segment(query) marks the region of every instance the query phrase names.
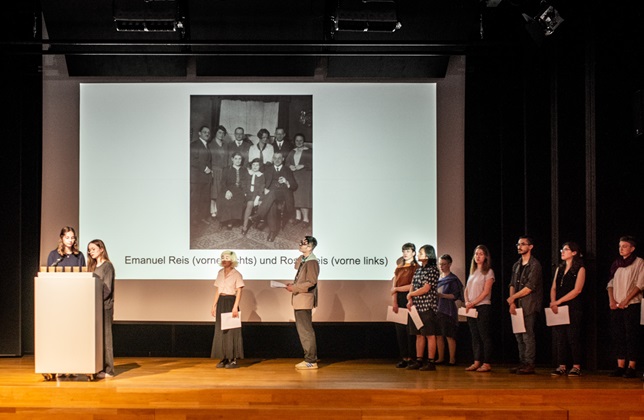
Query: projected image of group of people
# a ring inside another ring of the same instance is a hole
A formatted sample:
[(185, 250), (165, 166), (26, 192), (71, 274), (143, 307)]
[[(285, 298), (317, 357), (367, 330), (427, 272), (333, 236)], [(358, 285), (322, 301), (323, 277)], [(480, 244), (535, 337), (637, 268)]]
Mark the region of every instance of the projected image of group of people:
[(312, 210), (312, 141), (311, 96), (200, 96), (191, 96), (190, 187), (190, 249), (217, 249), (233, 247), (239, 249), (286, 249), (296, 238), (311, 234)]

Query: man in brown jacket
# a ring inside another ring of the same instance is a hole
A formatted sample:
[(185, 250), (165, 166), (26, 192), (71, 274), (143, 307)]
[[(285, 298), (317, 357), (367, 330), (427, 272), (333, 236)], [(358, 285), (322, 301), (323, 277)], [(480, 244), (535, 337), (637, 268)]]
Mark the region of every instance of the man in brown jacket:
[(317, 245), (317, 240), (311, 236), (306, 236), (299, 242), (299, 251), (303, 254), (295, 261), (295, 268), (297, 271), (294, 283), (289, 283), (286, 288), (292, 295), (292, 303), (294, 310), (296, 327), (304, 352), (304, 361), (297, 364), (296, 369), (304, 370), (317, 369), (317, 351), (315, 334), (312, 323), (312, 312), (313, 308), (317, 307), (317, 284), (319, 272), (319, 263), (316, 256), (312, 253)]

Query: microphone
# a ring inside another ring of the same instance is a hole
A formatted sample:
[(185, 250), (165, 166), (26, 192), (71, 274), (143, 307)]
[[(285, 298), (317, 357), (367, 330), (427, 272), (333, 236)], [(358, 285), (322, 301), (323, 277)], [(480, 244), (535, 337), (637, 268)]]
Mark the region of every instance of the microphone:
[(57, 260), (51, 265), (49, 266), (51, 267), (55, 267), (53, 268), (57, 267), (57, 266), (64, 258), (64, 256), (62, 256), (57, 259), (59, 260)]

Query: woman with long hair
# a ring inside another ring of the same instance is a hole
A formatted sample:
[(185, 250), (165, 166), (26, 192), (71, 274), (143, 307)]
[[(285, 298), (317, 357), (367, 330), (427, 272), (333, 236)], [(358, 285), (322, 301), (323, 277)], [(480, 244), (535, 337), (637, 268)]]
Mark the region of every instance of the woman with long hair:
[[(580, 248), (576, 242), (565, 242), (561, 250), (561, 264), (557, 267), (550, 292), (550, 308), (556, 315), (562, 306), (567, 305), (570, 324), (553, 326), (553, 338), (556, 355), (556, 361), (559, 366), (550, 373), (554, 376), (568, 376), (577, 377), (581, 375), (581, 361), (582, 355), (581, 336), (583, 313), (583, 303), (580, 296), (584, 286), (586, 273)], [(572, 368), (567, 373), (566, 362), (569, 348), (572, 358)]]
[[(434, 362), (436, 355), (436, 337), (438, 330), (437, 307), (438, 302), (437, 287), (439, 272), (435, 249), (430, 245), (423, 245), (418, 251), (418, 259), (421, 265), (414, 273), (410, 290), (407, 296), (408, 301), (407, 308), (410, 310), (415, 307), (423, 324), (419, 329), (413, 321), (408, 323), (410, 335), (416, 335), (416, 361), (412, 361), (406, 369), (417, 369), (425, 371), (432, 371), (436, 370)], [(429, 356), (424, 360), (425, 347)]]
[(47, 259), (47, 267), (55, 266), (66, 267), (83, 267), (87, 264), (83, 253), (79, 250), (76, 232), (73, 227), (66, 226), (61, 229), (57, 248), (50, 252)]
[[(407, 304), (407, 295), (411, 288), (412, 281), (415, 271), (420, 267), (416, 259), (416, 246), (412, 243), (405, 243), (402, 247), (402, 256), (397, 261), (397, 265), (392, 282), (391, 294), (392, 296), (392, 311), (397, 314), (400, 308), (406, 308)], [(395, 323), (396, 335), (401, 359), (396, 366), (398, 368), (407, 368), (415, 355), (415, 346), (416, 340), (415, 336), (410, 334), (407, 325)]]
[(478, 245), (475, 249), (471, 264), (470, 275), (467, 281), (464, 295), (466, 312), (475, 309), (478, 317), (466, 317), (471, 333), (474, 361), (465, 371), (487, 372), (491, 371), (490, 361), (492, 353), (492, 340), (490, 332), (491, 300), (492, 285), (495, 279), (491, 264), (490, 252), (486, 246)]
[(239, 367), (236, 360), (244, 357), (241, 327), (222, 330), (222, 313), (232, 313), (233, 318), (239, 317), (239, 306), (244, 285), (243, 277), (237, 269), (238, 261), (236, 253), (232, 251), (221, 252), (220, 269), (214, 284), (215, 288), (215, 295), (213, 304), (211, 308), (211, 315), (216, 318), (215, 331), (211, 352), (211, 358), (221, 359), (215, 368), (225, 368), (230, 369)]
[(89, 258), (88, 263), (88, 271), (93, 272), (103, 283), (103, 351), (104, 367), (102, 371), (97, 374), (97, 378), (109, 378), (115, 376), (112, 329), (114, 309), (114, 288), (115, 270), (109, 258), (104, 242), (100, 239), (96, 239), (91, 241), (88, 245), (87, 253)]

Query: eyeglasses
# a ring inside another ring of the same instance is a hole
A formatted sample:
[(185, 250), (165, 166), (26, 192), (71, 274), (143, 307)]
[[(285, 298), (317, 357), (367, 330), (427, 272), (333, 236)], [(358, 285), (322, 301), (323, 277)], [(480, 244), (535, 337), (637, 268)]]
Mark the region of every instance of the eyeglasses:
[(516, 245), (517, 247), (522, 246), (528, 246), (531, 244), (527, 243), (517, 243)]
[(302, 246), (307, 245), (309, 244), (307, 240), (303, 240), (301, 241), (300, 241), (299, 245)]
[(569, 248), (563, 248), (559, 251), (563, 253), (564, 252), (569, 252), (572, 250)]

